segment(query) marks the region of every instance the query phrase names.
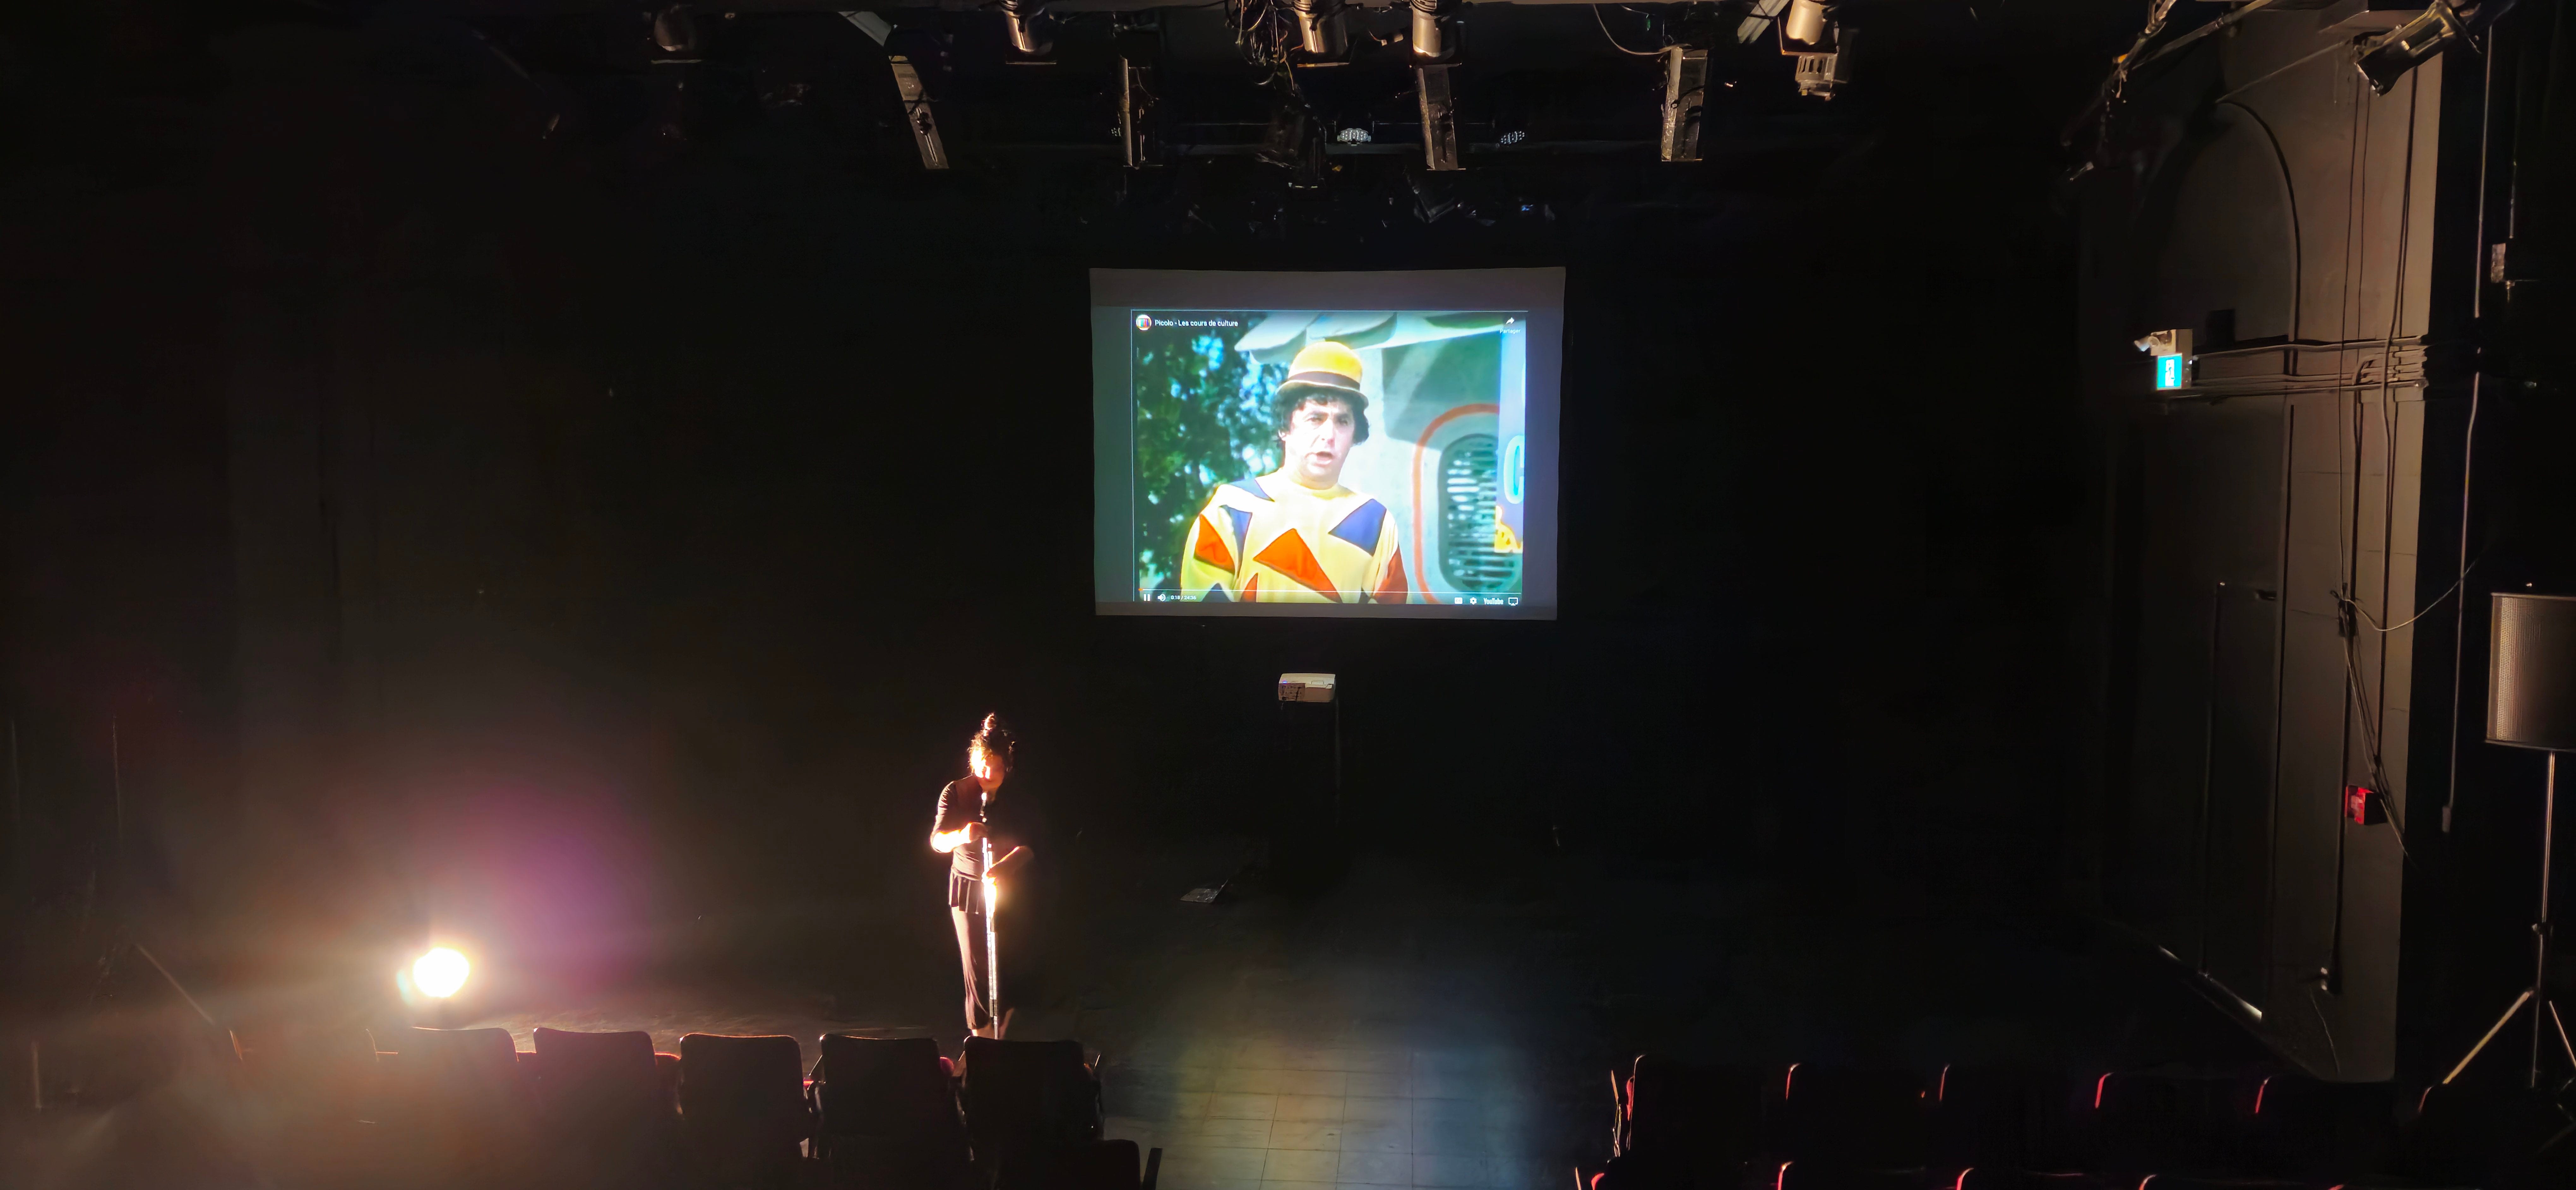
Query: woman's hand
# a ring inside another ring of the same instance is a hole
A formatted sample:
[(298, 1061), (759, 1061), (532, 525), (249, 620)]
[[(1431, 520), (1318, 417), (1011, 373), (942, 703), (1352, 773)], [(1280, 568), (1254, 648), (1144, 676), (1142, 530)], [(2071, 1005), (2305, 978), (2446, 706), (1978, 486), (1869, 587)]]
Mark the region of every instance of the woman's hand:
[(1015, 847), (1007, 854), (996, 859), (988, 870), (988, 877), (1008, 874), (1033, 855), (1026, 846)]
[(964, 842), (973, 843), (981, 840), (987, 837), (988, 832), (985, 824), (978, 821), (968, 821), (961, 827), (960, 833)]

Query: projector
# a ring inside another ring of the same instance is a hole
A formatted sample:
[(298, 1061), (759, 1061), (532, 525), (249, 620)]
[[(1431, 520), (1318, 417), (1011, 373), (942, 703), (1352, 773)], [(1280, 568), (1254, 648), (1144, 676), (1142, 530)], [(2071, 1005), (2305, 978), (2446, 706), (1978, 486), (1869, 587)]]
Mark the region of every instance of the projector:
[(1327, 673), (1283, 673), (1279, 679), (1278, 700), (1282, 702), (1327, 703), (1333, 701), (1336, 675)]

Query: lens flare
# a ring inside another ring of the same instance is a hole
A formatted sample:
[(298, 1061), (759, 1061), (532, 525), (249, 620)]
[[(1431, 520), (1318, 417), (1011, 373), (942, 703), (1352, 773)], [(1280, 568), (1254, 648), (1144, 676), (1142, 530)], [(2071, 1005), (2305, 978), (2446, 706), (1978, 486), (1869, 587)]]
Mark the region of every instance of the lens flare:
[(453, 996), (462, 988), (471, 971), (471, 965), (464, 955), (452, 948), (438, 947), (429, 951), (416, 960), (412, 967), (413, 982), (423, 995), (441, 999)]

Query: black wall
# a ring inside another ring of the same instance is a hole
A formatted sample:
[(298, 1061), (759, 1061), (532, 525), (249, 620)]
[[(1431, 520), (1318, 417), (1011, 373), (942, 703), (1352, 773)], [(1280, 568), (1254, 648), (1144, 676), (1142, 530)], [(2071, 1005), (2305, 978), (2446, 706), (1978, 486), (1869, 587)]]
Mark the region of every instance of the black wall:
[[(1324, 198), (1288, 195), (1247, 159), (1199, 160), (1140, 184), (1104, 167), (1003, 158), (923, 179), (898, 125), (791, 110), (718, 128), (549, 137), (540, 96), (447, 25), (389, 17), (363, 26), (179, 30), (135, 76), (49, 75), (7, 185), (9, 460), (8, 699), (26, 740), (17, 894), (44, 921), (77, 921), (94, 866), (201, 970), (238, 972), (396, 943), (427, 921), (512, 920), (559, 939), (777, 904), (874, 904), (927, 880), (926, 815), (979, 713), (1011, 715), (1060, 832), (1239, 826), (1280, 670), (1344, 674), (1355, 805), (1377, 837), (1407, 847), (1599, 847), (1649, 865), (1773, 877), (1812, 907), (1901, 915), (1951, 905), (2034, 912), (2080, 901), (2091, 874), (2070, 792), (2081, 702), (2066, 657), (2084, 493), (2053, 84), (2005, 64), (2039, 32), (1970, 45), (1966, 60), (1886, 56), (1875, 86), (1827, 111), (1749, 109), (1700, 166), (1613, 156), (1480, 166), (1436, 221), (1399, 158), (1351, 158)], [(1533, 266), (1567, 267), (1562, 619), (1534, 624), (1097, 619), (1088, 608), (1086, 269)], [(130, 815), (124, 863), (92, 862), (114, 718)]]

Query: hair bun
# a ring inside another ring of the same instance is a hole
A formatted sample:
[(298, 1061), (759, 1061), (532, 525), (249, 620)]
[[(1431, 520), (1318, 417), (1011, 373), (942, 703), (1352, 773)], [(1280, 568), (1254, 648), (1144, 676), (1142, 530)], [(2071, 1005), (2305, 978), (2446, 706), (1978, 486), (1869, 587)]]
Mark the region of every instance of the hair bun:
[(998, 756), (1006, 763), (1013, 761), (1016, 748), (1016, 738), (996, 712), (984, 717), (978, 730), (969, 742), (970, 750)]

